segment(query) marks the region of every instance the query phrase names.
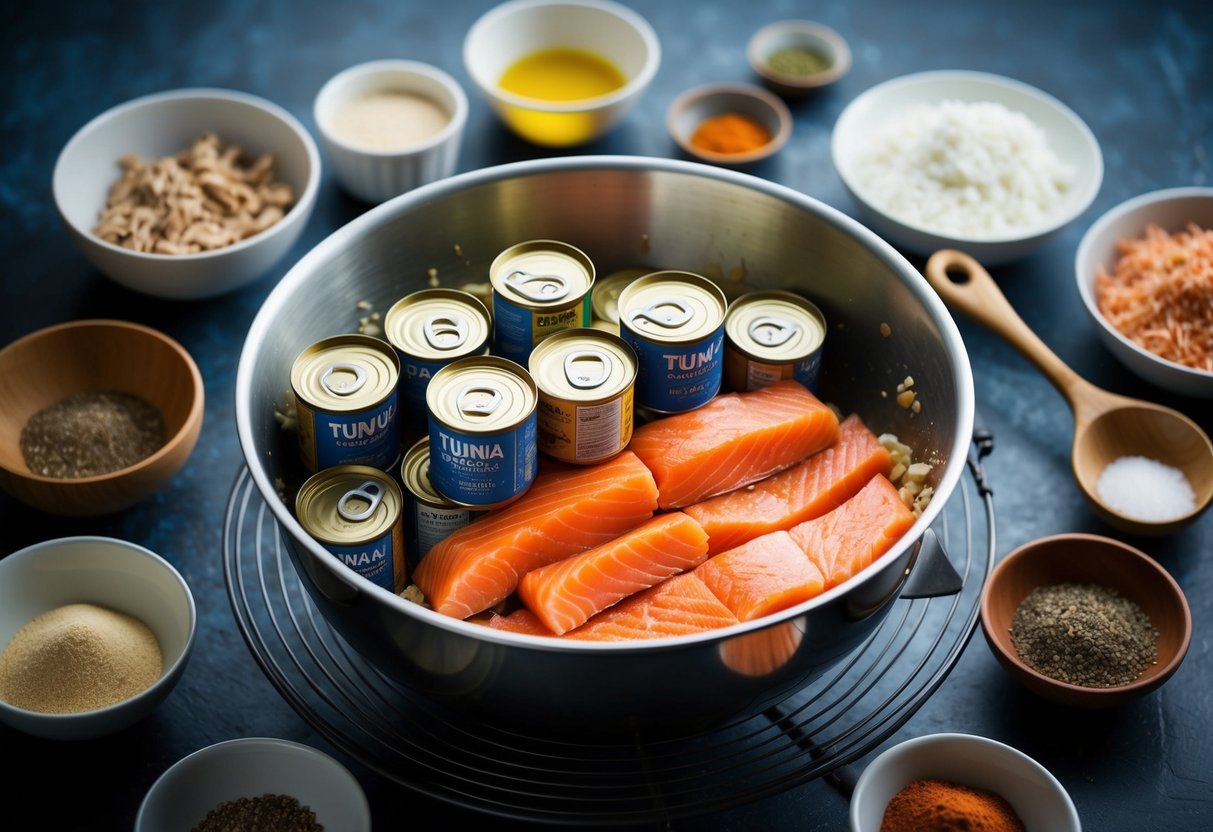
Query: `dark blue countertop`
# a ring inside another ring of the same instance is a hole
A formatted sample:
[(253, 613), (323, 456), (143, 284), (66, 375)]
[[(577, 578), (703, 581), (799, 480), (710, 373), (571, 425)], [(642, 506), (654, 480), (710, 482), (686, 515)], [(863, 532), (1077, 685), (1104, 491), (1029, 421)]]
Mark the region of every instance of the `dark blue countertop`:
[[(472, 104), (459, 170), (548, 155), (509, 136), (473, 91), (460, 59), (463, 34), (491, 0), (445, 2), (213, 3), (42, 4), (0, 11), (0, 65), (3, 69), (0, 171), (1, 345), (49, 324), (82, 317), (118, 317), (154, 325), (180, 340), (200, 364), (208, 393), (202, 437), (187, 465), (167, 488), (129, 510), (106, 517), (72, 520), (42, 514), (0, 494), (0, 556), (45, 539), (75, 534), (106, 534), (144, 544), (173, 562), (191, 585), (200, 612), (196, 649), (179, 687), (151, 718), (116, 736), (86, 743), (52, 743), (0, 728), (0, 825), (7, 829), (129, 829), (147, 787), (174, 761), (208, 744), (243, 736), (276, 736), (316, 745), (348, 764), (369, 795), (377, 828), (484, 823), (500, 829), (521, 826), (416, 795), (332, 750), (287, 704), (259, 671), (234, 624), (220, 565), (224, 507), (241, 459), (232, 418), (235, 365), (247, 328), (274, 283), (311, 247), (369, 207), (344, 196), (326, 174), (313, 217), (295, 249), (255, 285), (218, 299), (183, 304), (128, 293), (92, 269), (69, 241), (50, 198), (51, 171), (57, 154), (76, 129), (105, 109), (139, 95), (191, 85), (246, 90), (281, 104), (314, 131), (311, 100), (327, 78), (347, 66), (374, 58), (405, 57), (437, 64), (463, 82)], [(1177, 407), (1213, 432), (1213, 410), (1206, 403), (1167, 394), (1133, 377), (1103, 348), (1082, 310), (1073, 279), (1073, 258), (1081, 233), (1103, 212), (1128, 197), (1163, 187), (1210, 184), (1213, 142), (1213, 7), (1204, 2), (1133, 3), (845, 2), (678, 3), (632, 0), (660, 36), (665, 56), (655, 82), (620, 127), (580, 152), (672, 156), (677, 152), (665, 129), (665, 109), (678, 92), (704, 81), (753, 80), (744, 54), (747, 37), (767, 21), (801, 17), (825, 22), (850, 40), (855, 66), (837, 86), (794, 107), (795, 133), (783, 153), (754, 172), (856, 215), (829, 159), (830, 128), (846, 103), (877, 82), (922, 69), (963, 68), (1008, 75), (1056, 95), (1086, 121), (1102, 145), (1106, 176), (1096, 201), (1082, 217), (1028, 258), (992, 272), (1018, 312), (1061, 358), (1098, 386)], [(1087, 830), (1213, 828), (1213, 668), (1209, 628), (1213, 612), (1213, 513), (1182, 533), (1163, 540), (1131, 540), (1168, 568), (1188, 594), (1196, 630), (1186, 662), (1167, 686), (1129, 706), (1097, 713), (1046, 704), (1009, 681), (977, 634), (946, 683), (889, 742), (943, 730), (976, 733), (1008, 743), (1039, 760), (1070, 790)], [(958, 322), (974, 367), (978, 406), (997, 443), (985, 467), (995, 490), (998, 555), (1039, 536), (1068, 530), (1113, 534), (1085, 504), (1068, 469), (1072, 421), (1063, 399), (1012, 348), (962, 318)], [(813, 781), (772, 798), (716, 815), (671, 823), (674, 829), (844, 829), (847, 801), (824, 781)]]

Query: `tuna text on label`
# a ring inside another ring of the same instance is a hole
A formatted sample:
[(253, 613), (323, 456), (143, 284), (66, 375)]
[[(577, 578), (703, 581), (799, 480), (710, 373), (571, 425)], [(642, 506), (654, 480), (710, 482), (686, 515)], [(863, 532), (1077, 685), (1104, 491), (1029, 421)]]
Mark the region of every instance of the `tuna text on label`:
[(370, 438), (387, 428), (394, 417), (396, 407), (394, 404), (369, 419), (353, 422), (329, 422), (328, 426), (334, 440), (354, 440)]
[(665, 360), (668, 372), (698, 370), (709, 365), (717, 359), (720, 348), (720, 342), (712, 342), (706, 349), (690, 353), (663, 354), (661, 358)]

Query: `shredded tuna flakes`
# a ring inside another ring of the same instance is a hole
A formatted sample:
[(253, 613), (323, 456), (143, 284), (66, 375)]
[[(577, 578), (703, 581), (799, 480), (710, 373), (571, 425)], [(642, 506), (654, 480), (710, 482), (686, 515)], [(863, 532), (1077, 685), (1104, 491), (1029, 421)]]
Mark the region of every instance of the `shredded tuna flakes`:
[(1110, 276), (1102, 266), (1096, 278), (1096, 301), (1101, 314), (1122, 334), (1143, 348), (1165, 359), (1200, 370), (1213, 371), (1213, 232), (1190, 223), (1184, 231), (1171, 234), (1151, 223), (1146, 229), (1144, 237), (1118, 241), (1118, 262)]

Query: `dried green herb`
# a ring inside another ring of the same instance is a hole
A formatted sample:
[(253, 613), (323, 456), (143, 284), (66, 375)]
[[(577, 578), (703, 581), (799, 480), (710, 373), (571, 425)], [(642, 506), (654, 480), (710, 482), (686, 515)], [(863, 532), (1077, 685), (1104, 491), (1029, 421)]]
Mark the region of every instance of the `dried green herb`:
[(830, 62), (825, 56), (815, 50), (799, 47), (785, 47), (775, 51), (769, 56), (767, 64), (775, 72), (788, 75), (803, 76), (810, 76), (821, 72), (829, 68)]

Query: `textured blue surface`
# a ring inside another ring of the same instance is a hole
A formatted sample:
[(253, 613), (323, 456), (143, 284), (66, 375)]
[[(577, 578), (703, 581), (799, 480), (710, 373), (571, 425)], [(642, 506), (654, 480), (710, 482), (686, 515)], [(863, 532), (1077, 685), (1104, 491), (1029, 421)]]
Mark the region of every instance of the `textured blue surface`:
[[(207, 403), (202, 437), (187, 466), (166, 489), (127, 512), (90, 520), (65, 520), (30, 510), (0, 494), (0, 554), (67, 534), (106, 534), (145, 544), (175, 563), (192, 587), (199, 610), (198, 645), (180, 686), (150, 719), (116, 737), (72, 745), (38, 741), (0, 727), (0, 826), (9, 829), (129, 829), (145, 790), (174, 761), (210, 743), (241, 736), (278, 736), (328, 748), (265, 681), (235, 629), (223, 585), (220, 550), (224, 504), (240, 459), (232, 418), (235, 366), (247, 327), (276, 280), (314, 244), (367, 209), (325, 179), (314, 214), (298, 246), (260, 282), (219, 300), (185, 303), (158, 301), (127, 292), (93, 271), (68, 241), (50, 198), (51, 173), (58, 151), (78, 127), (105, 109), (141, 94), (188, 86), (226, 86), (267, 97), (287, 108), (314, 131), (310, 102), (326, 78), (349, 65), (374, 58), (406, 57), (434, 63), (454, 74), (473, 98), (460, 170), (549, 155), (508, 135), (474, 92), (460, 59), (462, 36), (490, 0), (453, 0), (440, 4), (379, 0), (334, 4), (218, 1), (209, 3), (37, 4), (0, 11), (0, 179), (1, 345), (40, 327), (79, 317), (110, 316), (148, 323), (178, 338), (197, 359), (206, 381)], [(663, 40), (664, 60), (653, 86), (617, 130), (579, 152), (670, 156), (678, 152), (664, 130), (665, 108), (680, 91), (706, 81), (752, 80), (745, 56), (745, 39), (763, 24), (782, 18), (814, 18), (842, 32), (854, 50), (854, 68), (836, 87), (794, 106), (795, 134), (780, 155), (752, 171), (855, 214), (829, 159), (830, 130), (844, 104), (873, 84), (914, 70), (964, 68), (1009, 75), (1056, 95), (1085, 119), (1101, 143), (1107, 173), (1097, 200), (1079, 220), (1029, 258), (994, 273), (1019, 313), (1063, 359), (1097, 385), (1178, 407), (1213, 431), (1208, 404), (1165, 394), (1131, 377), (1098, 342), (1073, 287), (1073, 257), (1080, 235), (1099, 214), (1126, 198), (1162, 187), (1209, 184), (1213, 145), (1213, 11), (1207, 2), (1160, 3), (956, 2), (665, 2), (632, 0)], [(1209, 630), (1213, 608), (1213, 513), (1182, 534), (1162, 541), (1134, 541), (1170, 569), (1191, 600), (1196, 630), (1187, 661), (1165, 688), (1131, 705), (1108, 712), (1078, 712), (1046, 704), (1009, 682), (978, 635), (945, 685), (892, 741), (939, 731), (974, 732), (1009, 743), (1043, 762), (1072, 793), (1087, 829), (1213, 829), (1213, 675)], [(965, 320), (960, 322), (975, 372), (979, 409), (998, 441), (986, 468), (996, 491), (999, 554), (1040, 535), (1066, 531), (1110, 533), (1084, 504), (1069, 472), (1070, 416), (1061, 397), (1012, 349)], [(671, 824), (674, 829), (841, 829), (847, 802), (823, 782), (814, 782), (768, 800), (716, 816)], [(421, 798), (351, 763), (371, 800), (377, 827), (435, 828), (438, 824), (517, 826)]]

